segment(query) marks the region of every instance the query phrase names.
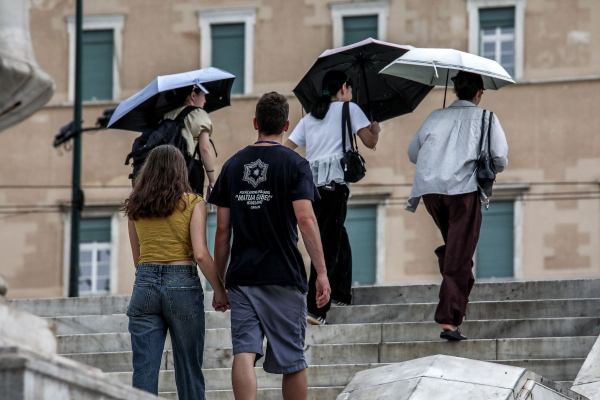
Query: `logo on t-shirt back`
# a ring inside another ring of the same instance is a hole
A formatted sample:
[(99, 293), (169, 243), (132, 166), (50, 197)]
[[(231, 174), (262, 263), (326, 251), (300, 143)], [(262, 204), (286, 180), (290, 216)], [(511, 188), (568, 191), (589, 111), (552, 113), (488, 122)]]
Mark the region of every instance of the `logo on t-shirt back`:
[(267, 180), (267, 176), (268, 164), (264, 163), (258, 158), (256, 161), (249, 164), (244, 164), (244, 175), (242, 180), (251, 184), (255, 189), (261, 182), (265, 182)]

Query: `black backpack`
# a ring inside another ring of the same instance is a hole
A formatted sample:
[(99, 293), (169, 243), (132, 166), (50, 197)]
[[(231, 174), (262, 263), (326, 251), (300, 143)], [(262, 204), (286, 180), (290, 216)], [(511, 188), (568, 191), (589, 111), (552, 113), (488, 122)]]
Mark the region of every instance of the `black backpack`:
[[(150, 128), (143, 132), (142, 135), (135, 139), (132, 146), (132, 150), (126, 157), (125, 165), (128, 165), (133, 158), (132, 166), (134, 171), (128, 176), (132, 181), (132, 186), (134, 185), (135, 179), (144, 163), (150, 151), (156, 147), (161, 145), (170, 144), (179, 149), (185, 157), (188, 164), (188, 173), (190, 177), (190, 184), (195, 191), (201, 194), (203, 189), (204, 173), (202, 169), (202, 165), (195, 160), (195, 156), (198, 150), (197, 145), (193, 156), (189, 158), (188, 153), (187, 141), (181, 134), (185, 119), (190, 112), (194, 111), (198, 107), (190, 106), (186, 106), (174, 120), (168, 119), (162, 119), (156, 128)], [(201, 182), (195, 182), (201, 177)]]

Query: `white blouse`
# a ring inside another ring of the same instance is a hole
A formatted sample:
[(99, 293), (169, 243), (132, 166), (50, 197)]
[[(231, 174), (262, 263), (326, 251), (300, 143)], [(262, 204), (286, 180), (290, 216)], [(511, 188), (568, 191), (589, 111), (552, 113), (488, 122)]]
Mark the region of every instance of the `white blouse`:
[[(342, 131), (341, 127), (343, 102), (332, 102), (326, 116), (321, 120), (314, 118), (310, 113), (300, 120), (289, 138), (293, 142), (298, 146), (306, 148), (306, 157), (310, 164), (314, 182), (317, 187), (325, 185), (331, 182), (344, 183), (344, 172), (339, 161), (343, 157), (342, 140)], [(361, 129), (369, 126), (370, 122), (358, 105), (350, 102), (350, 110), (351, 128), (354, 135)], [(350, 142), (346, 137), (346, 150), (350, 150)]]

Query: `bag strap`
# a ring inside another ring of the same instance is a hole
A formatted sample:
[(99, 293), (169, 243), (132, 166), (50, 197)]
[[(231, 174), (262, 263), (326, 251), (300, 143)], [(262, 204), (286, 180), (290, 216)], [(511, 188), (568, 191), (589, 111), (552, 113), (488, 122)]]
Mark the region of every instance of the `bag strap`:
[(483, 141), (485, 134), (485, 117), (486, 111), (484, 108), (481, 123), (481, 134), (479, 144), (479, 150), (478, 161), (481, 157), (481, 155), (483, 151)]
[(350, 106), (349, 102), (344, 102), (342, 109), (342, 148), (344, 153), (346, 153), (346, 131), (350, 142), (351, 151), (357, 151), (358, 146), (356, 142), (356, 147), (352, 139), (352, 131), (350, 115)]
[(168, 218), (166, 216), (165, 219), (167, 222), (171, 230), (184, 249), (185, 250), (186, 250), (194, 263), (195, 266), (196, 264), (196, 260), (193, 254), (189, 249), (181, 240), (179, 237), (179, 236), (173, 228)]
[(488, 153), (490, 156), (491, 158), (491, 134), (492, 130), (493, 114), (494, 116), (493, 112), (490, 112), (489, 118), (488, 131), (487, 145)]

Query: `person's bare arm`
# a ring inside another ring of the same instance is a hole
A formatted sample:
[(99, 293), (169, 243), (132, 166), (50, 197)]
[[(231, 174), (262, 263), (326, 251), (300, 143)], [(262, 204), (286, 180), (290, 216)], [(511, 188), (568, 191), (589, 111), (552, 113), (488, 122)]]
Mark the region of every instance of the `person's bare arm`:
[(216, 156), (213, 148), (210, 142), (210, 136), (208, 131), (202, 131), (199, 136), (199, 150), (209, 181), (209, 185), (214, 186), (216, 179), (215, 166)]
[(359, 130), (358, 130), (357, 134), (365, 146), (371, 149), (374, 149), (378, 141), (381, 129), (378, 122), (373, 121), (369, 127), (365, 127)]
[(195, 206), (192, 213), (192, 217), (190, 223), (190, 232), (194, 254), (196, 260), (202, 273), (213, 287), (214, 293), (213, 305), (217, 311), (225, 311), (229, 308), (229, 303), (226, 291), (223, 283), (218, 274), (213, 260), (208, 250), (206, 239), (206, 228), (207, 212), (204, 202), (198, 202)]
[(217, 207), (217, 227), (216, 231), (214, 252), (217, 271), (222, 280), (225, 281), (225, 274), (230, 254), (231, 232), (231, 218), (230, 209), (226, 207)]
[(284, 146), (285, 146), (293, 150), (294, 150), (298, 147), (296, 143), (289, 139), (288, 138), (284, 144)]
[(136, 270), (139, 263), (140, 253), (140, 247), (139, 240), (135, 226), (134, 221), (128, 218), (128, 228), (131, 247), (132, 251), (134, 266)]
[(330, 298), (331, 290), (328, 279), (321, 239), (318, 224), (310, 200), (297, 200), (293, 202), (294, 210), (302, 236), (303, 240), (312, 262), (317, 272), (316, 288), (317, 292), (317, 306), (322, 307), (328, 303)]

